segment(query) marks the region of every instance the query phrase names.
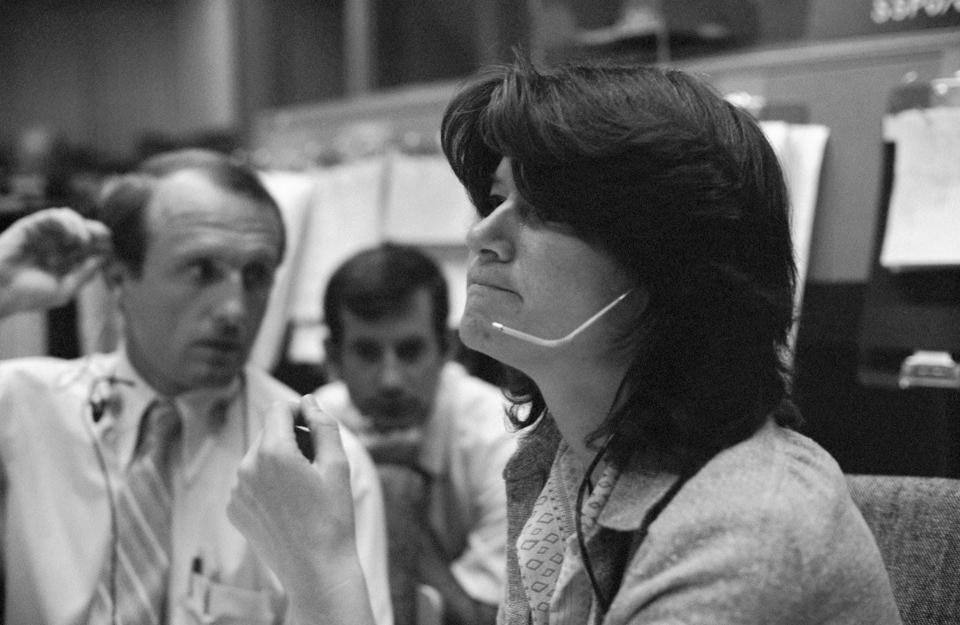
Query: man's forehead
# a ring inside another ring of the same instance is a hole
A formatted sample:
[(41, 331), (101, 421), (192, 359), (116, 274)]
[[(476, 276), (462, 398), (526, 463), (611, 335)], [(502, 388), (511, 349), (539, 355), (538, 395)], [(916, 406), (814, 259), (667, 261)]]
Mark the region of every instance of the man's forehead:
[(220, 190), (226, 192), (221, 186), (215, 183), (207, 173), (197, 169), (185, 168), (167, 174), (160, 177), (155, 186), (154, 198), (187, 195), (199, 188)]
[(215, 225), (224, 224), (244, 227), (253, 230), (276, 231), (277, 235), (282, 235), (283, 225), (275, 211), (269, 206), (236, 191), (225, 188), (211, 180), (202, 172), (195, 170), (182, 170), (160, 180), (147, 206), (148, 220), (151, 232), (180, 222)]
[(213, 205), (228, 207), (240, 200), (248, 204), (255, 203), (251, 199), (234, 190), (229, 189), (214, 181), (203, 171), (192, 169), (185, 169), (167, 175), (158, 181), (149, 203), (153, 216), (160, 218), (167, 217), (164, 213), (195, 209), (207, 208)]

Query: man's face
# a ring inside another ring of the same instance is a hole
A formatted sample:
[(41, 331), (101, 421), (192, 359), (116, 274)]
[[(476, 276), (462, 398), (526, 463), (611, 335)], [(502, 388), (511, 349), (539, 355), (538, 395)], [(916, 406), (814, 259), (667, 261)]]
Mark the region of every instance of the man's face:
[(253, 200), (218, 187), (197, 171), (183, 171), (161, 180), (147, 208), (147, 248), (141, 274), (136, 276), (126, 268), (120, 269), (120, 299), (126, 345), (134, 368), (158, 391), (170, 396), (194, 389), (228, 384), (242, 369), (263, 318), (279, 260), (283, 228), (276, 214)]
[(440, 372), (446, 358), (434, 330), (432, 301), (426, 289), (421, 289), (414, 294), (407, 307), (399, 310), (395, 315), (372, 321), (365, 320), (344, 309), (340, 312), (343, 328), (343, 341), (337, 353), (331, 353), (332, 362), (338, 375), (347, 385), (352, 401), (361, 413), (373, 421), (376, 430), (386, 431), (420, 425), (427, 419), (434, 403)]

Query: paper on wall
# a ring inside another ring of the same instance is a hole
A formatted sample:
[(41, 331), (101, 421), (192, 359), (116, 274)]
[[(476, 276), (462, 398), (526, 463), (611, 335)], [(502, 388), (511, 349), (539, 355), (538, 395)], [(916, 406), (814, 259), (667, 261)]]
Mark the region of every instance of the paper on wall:
[(884, 138), (895, 143), (894, 175), (880, 260), (882, 265), (894, 271), (951, 266), (960, 266), (960, 109), (952, 106), (926, 109), (912, 109), (884, 118)]
[(475, 211), (464, 188), (442, 155), (410, 155), (398, 152), (390, 155), (385, 198), (385, 216), (384, 233), (387, 238), (395, 241), (418, 245), (463, 245), (469, 227), (475, 218)]
[[(761, 121), (760, 126), (777, 155), (784, 173), (790, 204), (790, 226), (793, 243), (797, 273), (795, 300), (795, 314), (799, 317), (810, 258), (813, 227), (816, 209), (821, 171), (829, 130), (826, 126), (815, 124), (796, 124), (779, 121)], [(790, 338), (791, 345), (795, 342), (796, 324)]]

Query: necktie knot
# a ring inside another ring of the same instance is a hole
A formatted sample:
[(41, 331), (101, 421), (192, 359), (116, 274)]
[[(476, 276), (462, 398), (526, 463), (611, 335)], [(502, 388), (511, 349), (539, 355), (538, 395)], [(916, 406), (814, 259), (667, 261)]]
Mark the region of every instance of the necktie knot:
[(140, 432), (140, 439), (137, 446), (137, 458), (151, 458), (161, 473), (165, 473), (170, 454), (171, 448), (176, 442), (181, 430), (181, 419), (180, 414), (172, 400), (165, 398), (158, 398), (152, 402), (145, 413)]

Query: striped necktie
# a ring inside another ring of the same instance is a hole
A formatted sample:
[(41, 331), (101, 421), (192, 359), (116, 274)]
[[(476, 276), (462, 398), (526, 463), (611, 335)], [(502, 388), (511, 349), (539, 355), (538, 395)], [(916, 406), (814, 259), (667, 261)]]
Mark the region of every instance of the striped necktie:
[(172, 502), (169, 471), (170, 451), (180, 433), (180, 416), (172, 400), (157, 399), (146, 409), (134, 457), (128, 469), (126, 482), (117, 494), (115, 505), (115, 528), (114, 549), (105, 564), (91, 609), (89, 624), (135, 625), (160, 625), (165, 622), (164, 612), (170, 562), (170, 534)]

